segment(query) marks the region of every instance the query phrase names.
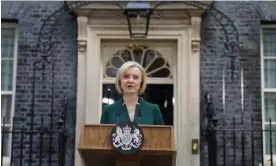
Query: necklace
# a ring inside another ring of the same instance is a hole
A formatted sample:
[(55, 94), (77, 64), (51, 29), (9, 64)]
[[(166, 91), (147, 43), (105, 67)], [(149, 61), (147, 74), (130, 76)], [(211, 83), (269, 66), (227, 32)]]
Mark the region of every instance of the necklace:
[(135, 109), (131, 110), (128, 110), (129, 117), (131, 122), (133, 122), (134, 121)]

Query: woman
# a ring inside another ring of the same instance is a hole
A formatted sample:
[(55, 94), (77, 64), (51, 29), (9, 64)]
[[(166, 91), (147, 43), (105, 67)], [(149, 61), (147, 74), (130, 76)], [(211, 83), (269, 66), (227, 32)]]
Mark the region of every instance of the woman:
[(139, 124), (156, 125), (164, 125), (164, 123), (160, 109), (158, 105), (147, 102), (142, 98), (138, 96), (143, 94), (145, 90), (146, 86), (146, 74), (144, 68), (138, 63), (133, 61), (129, 61), (121, 66), (116, 76), (116, 84), (115, 86), (118, 93), (122, 95), (122, 98), (114, 103), (113, 104), (104, 106), (103, 111), (101, 118), (101, 124), (115, 124), (124, 121), (134, 121)]

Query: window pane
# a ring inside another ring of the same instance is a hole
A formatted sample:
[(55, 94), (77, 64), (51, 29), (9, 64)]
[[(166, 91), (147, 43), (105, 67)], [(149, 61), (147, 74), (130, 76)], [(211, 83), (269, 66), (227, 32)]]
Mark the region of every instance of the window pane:
[(265, 121), (268, 122), (269, 120), (270, 117), (273, 122), (276, 122), (276, 93), (265, 93), (264, 103), (265, 113)]
[(121, 54), (121, 56), (125, 62), (133, 60), (131, 58), (131, 53), (127, 50), (123, 50)]
[(120, 96), (117, 92), (115, 88), (115, 84), (103, 84), (103, 88), (102, 101), (102, 106), (108, 105), (113, 103), (117, 101), (120, 97)]
[[(272, 137), (271, 135), (272, 141), (272, 146), (274, 156), (276, 153), (276, 125), (272, 125), (272, 131), (273, 129), (272, 133)], [(265, 150), (267, 155), (271, 154), (270, 153), (270, 148), (271, 150), (270, 143), (270, 136), (269, 131), (266, 131), (265, 138), (266, 150)], [(269, 125), (267, 125), (266, 124), (265, 129), (269, 129)]]
[(113, 61), (111, 61), (113, 66), (117, 68), (120, 68), (123, 64), (123, 63), (120, 58), (116, 57), (111, 60)]
[(14, 54), (14, 48), (15, 28), (1, 28), (2, 31), (1, 36), (1, 54), (2, 58), (13, 58)]
[(143, 67), (144, 67), (148, 66), (150, 62), (154, 59), (155, 55), (155, 52), (152, 50), (150, 49), (146, 51), (145, 54), (144, 60), (143, 63)]
[(1, 63), (1, 91), (12, 91), (13, 74), (13, 60), (2, 60)]
[(157, 71), (149, 75), (149, 77), (169, 77), (170, 76), (170, 72), (167, 68), (163, 68), (163, 69)]
[(147, 70), (147, 72), (150, 72), (156, 69), (160, 68), (165, 65), (165, 60), (162, 58), (158, 58), (154, 60), (154, 61), (151, 65)]
[[(2, 121), (4, 117), (5, 119), (5, 124), (10, 124), (11, 122), (11, 107), (12, 99), (12, 95), (1, 95), (1, 119)], [(2, 123), (3, 125), (3, 120)]]
[(3, 135), (3, 145), (2, 143), (3, 147), (3, 156), (10, 156), (10, 151), (11, 141), (12, 135), (10, 131), (10, 127), (2, 127), (1, 135), (2, 133), (1, 138)]
[(141, 96), (147, 101), (158, 105), (161, 111), (164, 121), (165, 125), (173, 125), (173, 114), (174, 106), (173, 89), (173, 85), (167, 84), (148, 84), (144, 94)]
[(128, 17), (130, 18), (129, 20), (132, 27), (132, 33), (142, 34), (140, 35), (143, 36), (143, 35), (146, 31), (147, 20), (143, 13), (140, 12), (139, 14), (140, 16), (138, 20), (137, 17)]
[(268, 59), (270, 60), (264, 60), (264, 67), (265, 83), (265, 88), (276, 88), (276, 60)]
[(133, 52), (134, 60), (139, 63), (141, 62), (141, 59), (143, 54), (143, 50), (140, 48), (136, 48), (138, 49), (133, 49)]
[(276, 28), (264, 28), (263, 31), (263, 42), (264, 56), (276, 56)]
[(110, 77), (116, 77), (118, 70), (114, 68), (109, 67), (109, 68), (106, 69), (106, 75)]

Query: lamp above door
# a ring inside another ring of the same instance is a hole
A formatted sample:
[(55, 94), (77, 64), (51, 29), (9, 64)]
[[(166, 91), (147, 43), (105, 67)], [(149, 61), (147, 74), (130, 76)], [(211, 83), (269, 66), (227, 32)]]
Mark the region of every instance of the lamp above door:
[(146, 38), (148, 34), (148, 32), (150, 20), (153, 10), (151, 6), (148, 2), (129, 2), (124, 10), (124, 14), (126, 17), (128, 25), (129, 33), (131, 38)]

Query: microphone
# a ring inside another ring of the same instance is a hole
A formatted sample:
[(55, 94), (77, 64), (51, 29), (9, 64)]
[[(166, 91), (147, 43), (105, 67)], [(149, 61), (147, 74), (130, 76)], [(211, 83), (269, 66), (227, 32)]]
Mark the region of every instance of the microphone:
[(138, 120), (139, 118), (138, 124), (140, 124), (140, 120), (142, 115), (141, 107), (142, 106), (138, 105)]
[(141, 117), (142, 115), (142, 113), (140, 109), (138, 111), (138, 117)]
[[(116, 109), (117, 110), (116, 115), (117, 121), (117, 125), (119, 123), (120, 111), (121, 111), (118, 105)], [(123, 99), (122, 98), (121, 105), (123, 103)]]
[(120, 113), (121, 112), (117, 111), (116, 116), (117, 119), (117, 123), (119, 123), (119, 119)]

